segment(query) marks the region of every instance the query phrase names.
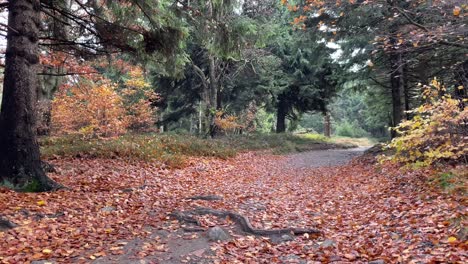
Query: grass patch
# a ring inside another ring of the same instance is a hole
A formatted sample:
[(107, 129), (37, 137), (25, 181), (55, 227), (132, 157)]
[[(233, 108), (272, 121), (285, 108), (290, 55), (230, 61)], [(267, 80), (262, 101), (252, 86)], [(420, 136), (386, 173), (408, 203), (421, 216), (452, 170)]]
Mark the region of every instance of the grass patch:
[(361, 146), (365, 147), (369, 147), (374, 145), (378, 143), (376, 140), (364, 137), (365, 138), (355, 138), (347, 137), (337, 136), (332, 138), (332, 142), (339, 144), (350, 145)]
[(258, 134), (223, 137), (218, 139), (204, 139), (190, 135), (164, 134), (129, 134), (120, 137), (105, 139), (85, 139), (76, 136), (48, 137), (40, 138), (41, 152), (44, 158), (77, 157), (100, 158), (124, 158), (134, 160), (155, 161), (164, 163), (172, 167), (183, 167), (188, 157), (215, 157), (224, 159), (235, 156), (239, 151), (262, 150), (271, 150), (277, 154), (281, 154), (319, 149), (324, 149), (344, 146), (332, 142), (324, 136), (313, 134), (294, 135), (290, 134)]
[(298, 135), (286, 133), (284, 134), (260, 134), (242, 135), (232, 136), (214, 140), (225, 142), (238, 151), (251, 150), (271, 150), (276, 154), (283, 154), (318, 149), (323, 149), (327, 148), (338, 147), (329, 141), (329, 139), (321, 135), (315, 134), (304, 134)]
[(233, 150), (224, 146), (219, 142), (203, 140), (192, 136), (160, 135), (156, 134), (136, 135), (135, 133), (108, 139), (84, 139), (80, 137), (72, 136), (43, 138), (40, 140), (41, 152), (44, 158), (65, 157), (115, 158), (125, 158), (133, 160), (158, 161), (166, 164), (172, 167), (183, 167), (187, 156), (202, 156), (224, 158), (232, 157), (237, 153)]
[(455, 168), (448, 172), (439, 173), (432, 181), (442, 189), (449, 193), (465, 195), (467, 194), (468, 177), (468, 173), (467, 166), (462, 166)]

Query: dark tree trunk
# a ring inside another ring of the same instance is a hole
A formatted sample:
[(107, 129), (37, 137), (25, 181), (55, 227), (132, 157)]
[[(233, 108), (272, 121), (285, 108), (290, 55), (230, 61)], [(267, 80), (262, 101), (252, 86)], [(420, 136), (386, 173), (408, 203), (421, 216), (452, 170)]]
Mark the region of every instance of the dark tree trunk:
[[(401, 65), (402, 61), (401, 60), (401, 53), (391, 54), (391, 68), (390, 81), (391, 85), (392, 105), (392, 126), (394, 127), (398, 125), (402, 120), (403, 116), (401, 94), (404, 90), (404, 78), (402, 69), (403, 65)], [(392, 129), (392, 138), (397, 137), (396, 132)]]
[(208, 56), (209, 64), (209, 77), (210, 81), (209, 102), (209, 107), (210, 105), (209, 114), (209, 134), (211, 138), (215, 137), (218, 131), (216, 130), (218, 130), (215, 123), (215, 113), (213, 113), (213, 111), (218, 109), (218, 104), (217, 106), (218, 100), (217, 101), (218, 89), (219, 91), (218, 86), (216, 66), (216, 59), (213, 55), (209, 54)]
[(330, 114), (327, 110), (324, 114), (324, 135), (327, 137), (331, 137), (331, 121)]
[(402, 76), (403, 76), (402, 80), (404, 83), (403, 85), (404, 89), (403, 93), (404, 99), (404, 111), (405, 116), (404, 116), (406, 120), (410, 120), (412, 117), (410, 112), (411, 108), (411, 100), (409, 83), (408, 76), (408, 67), (405, 65), (402, 69)]
[[(457, 72), (457, 86), (458, 86), (455, 90), (455, 98), (459, 100), (459, 105), (461, 110), (465, 110), (464, 109), (467, 103), (463, 100), (467, 98), (468, 98), (467, 89), (468, 91), (468, 60), (461, 65), (460, 66)], [(463, 89), (459, 88), (463, 86)]]
[(35, 117), (35, 110), (37, 86), (37, 69), (39, 60), (38, 53), (38, 40), (40, 20), (40, 0), (18, 0), (9, 2), (9, 7), (7, 43), (4, 78), (3, 98), (0, 115), (0, 184), (19, 191), (51, 191), (61, 186), (47, 177), (41, 166), (39, 147), (36, 136)]
[(287, 104), (284, 99), (283, 100), (280, 96), (277, 109), (277, 116), (276, 129), (276, 133), (284, 133), (286, 130), (286, 122), (287, 108)]

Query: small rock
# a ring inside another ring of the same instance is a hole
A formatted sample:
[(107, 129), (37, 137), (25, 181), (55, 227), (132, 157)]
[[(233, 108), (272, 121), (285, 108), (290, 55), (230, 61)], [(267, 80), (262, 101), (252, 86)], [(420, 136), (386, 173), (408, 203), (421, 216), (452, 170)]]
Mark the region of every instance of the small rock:
[(295, 239), (290, 235), (285, 234), (281, 236), (281, 240), (284, 241), (291, 241)]
[(289, 255), (281, 257), (280, 256), (281, 261), (285, 262), (286, 263), (294, 263), (305, 264), (308, 262), (305, 260), (301, 259), (301, 257), (297, 255), (291, 254), (289, 254)]
[(383, 260), (374, 260), (372, 261), (371, 261), (367, 264), (385, 264), (385, 261)]
[(328, 240), (328, 239), (324, 241), (320, 244), (320, 247), (325, 248), (332, 247), (336, 244), (335, 241), (332, 240)]
[(101, 212), (111, 212), (116, 211), (116, 208), (112, 206), (107, 206), (103, 208), (102, 207)]
[(221, 241), (228, 240), (230, 237), (223, 229), (217, 226), (216, 227), (210, 228), (208, 231), (208, 238), (212, 241)]
[(191, 254), (198, 257), (202, 257), (205, 252), (206, 249), (202, 248), (204, 249), (201, 249), (194, 251), (189, 254)]

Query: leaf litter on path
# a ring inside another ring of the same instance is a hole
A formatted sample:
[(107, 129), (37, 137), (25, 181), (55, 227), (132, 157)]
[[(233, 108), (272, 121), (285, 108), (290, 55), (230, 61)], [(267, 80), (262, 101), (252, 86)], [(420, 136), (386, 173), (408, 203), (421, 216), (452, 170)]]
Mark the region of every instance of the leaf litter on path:
[[(300, 235), (277, 242), (265, 237), (242, 234), (236, 231), (232, 221), (205, 215), (197, 217), (203, 228), (219, 226), (231, 231), (232, 239), (223, 242), (211, 243), (201, 240), (193, 249), (194, 253), (175, 258), (182, 263), (201, 262), (200, 256), (206, 256), (205, 263), (321, 263), (334, 261), (364, 263), (375, 260), (391, 263), (435, 263), (439, 262), (464, 263), (468, 262), (467, 243), (458, 234), (466, 225), (466, 199), (442, 193), (427, 184), (427, 176), (424, 171), (403, 173), (391, 165), (379, 168), (357, 162), (342, 166), (310, 168), (289, 166), (290, 158), (250, 152), (229, 160), (193, 158), (185, 169), (170, 170), (144, 162), (129, 162), (117, 159), (70, 159), (54, 160), (57, 170), (52, 177), (71, 189), (50, 193), (17, 193), (0, 188), (0, 210), (3, 216), (19, 226), (0, 233), (0, 263), (25, 263), (37, 260), (50, 260), (60, 262), (91, 262), (105, 259), (122, 263), (130, 259), (144, 259), (157, 264), (172, 257), (178, 244), (170, 241), (205, 239), (203, 233), (185, 234), (181, 231), (182, 224), (168, 216), (174, 210), (183, 211), (201, 207), (234, 211), (248, 218), (255, 228), (316, 228), (324, 233), (320, 236)], [(224, 199), (206, 200), (186, 198), (210, 195)]]

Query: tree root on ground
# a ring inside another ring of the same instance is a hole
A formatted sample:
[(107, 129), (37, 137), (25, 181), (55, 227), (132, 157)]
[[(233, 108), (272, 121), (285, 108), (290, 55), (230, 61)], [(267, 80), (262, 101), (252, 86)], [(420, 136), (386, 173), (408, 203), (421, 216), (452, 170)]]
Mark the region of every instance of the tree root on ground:
[(319, 230), (315, 229), (296, 228), (274, 229), (257, 229), (252, 226), (248, 218), (237, 213), (232, 211), (227, 211), (217, 210), (209, 208), (200, 207), (193, 210), (181, 212), (180, 211), (171, 213), (170, 215), (181, 222), (184, 222), (200, 226), (200, 222), (192, 216), (197, 215), (207, 215), (207, 214), (225, 218), (228, 217), (236, 223), (240, 227), (243, 232), (254, 235), (259, 236), (267, 236), (290, 235), (290, 234), (297, 235), (307, 234), (312, 235), (318, 235), (323, 233)]
[(194, 200), (202, 200), (211, 201), (218, 200), (222, 200), (224, 199), (220, 196), (214, 195), (198, 195), (196, 196), (188, 197), (185, 199)]
[(15, 228), (17, 225), (7, 220), (2, 218), (1, 216), (0, 219), (0, 231), (4, 231), (10, 229)]
[(48, 162), (41, 160), (41, 166), (43, 170), (47, 173), (56, 173), (57, 171), (54, 165)]

